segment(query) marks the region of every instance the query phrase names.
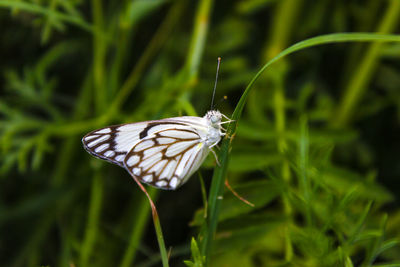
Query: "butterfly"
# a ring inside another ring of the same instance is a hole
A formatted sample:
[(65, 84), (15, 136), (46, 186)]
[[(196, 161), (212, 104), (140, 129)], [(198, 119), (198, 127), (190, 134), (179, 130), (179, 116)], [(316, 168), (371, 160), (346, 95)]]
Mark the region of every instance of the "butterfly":
[[(124, 168), (133, 176), (142, 182), (161, 189), (173, 190), (184, 184), (190, 177), (202, 164), (211, 150), (216, 155), (212, 148), (217, 145), (226, 132), (222, 125), (233, 121), (217, 110), (209, 110), (204, 117), (185, 116), (111, 126), (90, 132), (81, 139), (85, 149), (94, 156), (118, 165)], [(221, 121), (224, 117), (228, 121)]]

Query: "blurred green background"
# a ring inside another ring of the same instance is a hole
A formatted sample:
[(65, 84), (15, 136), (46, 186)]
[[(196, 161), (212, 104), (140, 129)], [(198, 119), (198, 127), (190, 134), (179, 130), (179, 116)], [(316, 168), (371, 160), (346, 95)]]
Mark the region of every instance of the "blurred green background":
[[(295, 0), (190, 1), (142, 0), (121, 1), (81, 0), (0, 0), (0, 266), (162, 266), (148, 201), (126, 171), (119, 167), (94, 158), (83, 150), (80, 140), (87, 132), (107, 125), (186, 115), (202, 116), (209, 109), (218, 56), (223, 57), (216, 95), (217, 108), (229, 117), (249, 82), (265, 63), (289, 46), (312, 37), (331, 33), (360, 32), (399, 34), (400, 16), (400, 0), (321, 0), (317, 1)], [(398, 196), (400, 192), (400, 42), (371, 42), (336, 43), (310, 47), (287, 56), (267, 68), (251, 89), (231, 145), (227, 176), (232, 187), (256, 206), (251, 208), (226, 190), (219, 215), (218, 229), (207, 262), (213, 266), (400, 266), (400, 213)], [(205, 260), (191, 243), (193, 237), (202, 248), (201, 227), (204, 223), (205, 191), (209, 191), (215, 161), (211, 155), (200, 170), (182, 187), (175, 191), (150, 190), (157, 207), (171, 266), (202, 266)], [(201, 186), (200, 172), (206, 186)], [(361, 36), (358, 41), (369, 41)]]

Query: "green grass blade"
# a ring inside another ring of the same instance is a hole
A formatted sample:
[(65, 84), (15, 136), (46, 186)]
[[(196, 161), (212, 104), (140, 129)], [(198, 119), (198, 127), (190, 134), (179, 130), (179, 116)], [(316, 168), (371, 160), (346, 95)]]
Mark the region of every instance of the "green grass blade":
[(156, 232), (158, 243), (160, 247), (160, 250), (162, 262), (163, 267), (168, 267), (169, 265), (168, 261), (168, 257), (162, 232), (160, 221), (158, 216), (153, 216), (153, 220)]

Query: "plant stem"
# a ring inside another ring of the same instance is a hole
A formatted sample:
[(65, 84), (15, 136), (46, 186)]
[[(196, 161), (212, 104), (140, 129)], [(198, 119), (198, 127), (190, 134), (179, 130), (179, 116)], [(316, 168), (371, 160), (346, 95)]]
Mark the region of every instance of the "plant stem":
[(312, 202), (311, 204), (312, 199), (310, 187), (310, 182), (308, 178), (308, 153), (309, 141), (308, 130), (307, 119), (305, 115), (300, 118), (300, 137), (298, 142), (299, 150), (299, 161), (298, 163), (301, 188), (306, 208), (305, 215), (307, 224), (309, 227), (312, 226), (312, 211), (311, 213)]
[[(130, 237), (129, 244), (125, 252), (119, 267), (127, 267), (131, 266), (134, 261), (137, 249), (144, 233), (145, 233), (145, 228), (149, 218), (150, 210), (147, 202), (145, 197), (141, 196), (140, 202), (136, 204), (135, 218), (135, 222), (133, 223), (132, 232)], [(149, 195), (153, 197), (155, 191), (153, 187), (149, 191)]]
[(57, 0), (51, 0), (49, 5), (49, 9), (50, 11), (48, 17), (47, 15), (46, 23), (43, 29), (42, 34), (41, 43), (44, 44), (48, 41), (51, 31), (53, 21), (53, 17), (52, 15), (56, 9), (57, 5)]
[[(347, 125), (353, 117), (354, 111), (368, 88), (368, 84), (372, 78), (380, 57), (380, 52), (383, 44), (380, 42), (375, 42), (370, 44), (363, 59), (360, 61), (359, 66), (355, 68), (354, 74), (348, 84), (345, 90), (337, 111), (332, 116), (331, 121), (331, 125), (336, 128), (340, 128)], [(396, 0), (390, 0), (382, 20), (377, 30), (378, 33), (388, 33), (393, 31), (397, 25), (400, 12), (400, 1)]]
[(93, 176), (92, 183), (92, 188), (88, 214), (88, 220), (85, 232), (85, 236), (82, 244), (81, 255), (81, 266), (88, 266), (89, 260), (94, 247), (96, 241), (96, 237), (98, 234), (98, 225), (103, 195), (103, 183), (100, 170)]
[(94, 89), (95, 103), (97, 114), (101, 114), (104, 112), (107, 95), (105, 84), (105, 75), (104, 68), (105, 64), (106, 44), (103, 39), (99, 33), (104, 31), (104, 27), (102, 5), (102, 0), (92, 0), (93, 12), (93, 19), (96, 30), (93, 39), (93, 69)]
[(189, 80), (197, 78), (197, 76), (205, 44), (208, 31), (209, 19), (211, 11), (213, 4), (213, 0), (203, 0), (199, 2), (198, 8), (195, 19), (193, 38), (191, 40), (188, 56), (185, 66), (185, 68), (188, 72), (189, 76)]

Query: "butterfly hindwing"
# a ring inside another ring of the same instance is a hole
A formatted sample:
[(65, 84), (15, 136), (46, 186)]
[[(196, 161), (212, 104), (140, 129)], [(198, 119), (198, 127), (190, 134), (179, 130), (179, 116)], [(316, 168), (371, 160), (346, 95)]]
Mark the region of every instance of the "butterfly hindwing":
[(200, 135), (193, 126), (188, 124), (183, 121), (171, 121), (165, 121), (155, 122), (146, 128), (146, 137), (142, 134), (144, 138), (137, 143), (126, 155), (124, 162), (126, 169), (133, 175), (137, 177), (142, 181), (156, 187), (164, 189), (175, 189), (184, 183), (191, 174), (198, 169), (205, 157), (208, 153), (208, 149), (205, 148)]

